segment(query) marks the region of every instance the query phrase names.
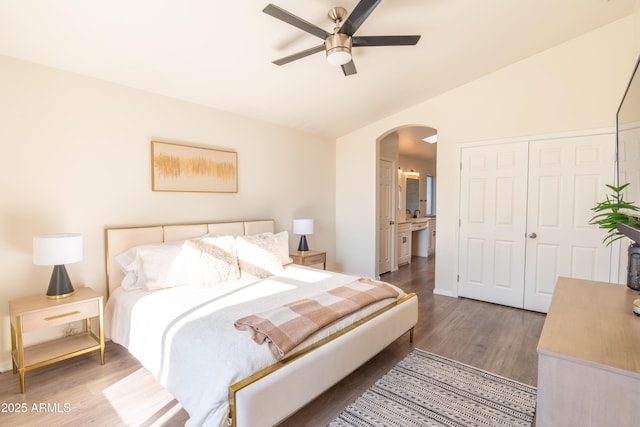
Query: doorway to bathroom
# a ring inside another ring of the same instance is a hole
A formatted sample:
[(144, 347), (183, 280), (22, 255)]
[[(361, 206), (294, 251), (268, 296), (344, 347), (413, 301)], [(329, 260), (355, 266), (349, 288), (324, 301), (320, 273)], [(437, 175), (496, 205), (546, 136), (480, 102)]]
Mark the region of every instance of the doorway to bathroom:
[(377, 252), (376, 275), (397, 270), (399, 265), (410, 262), (412, 255), (427, 257), (435, 252), (435, 230), (437, 171), (437, 130), (423, 125), (412, 125), (393, 129), (378, 139), (379, 148), (377, 159), (377, 215), (376, 232)]

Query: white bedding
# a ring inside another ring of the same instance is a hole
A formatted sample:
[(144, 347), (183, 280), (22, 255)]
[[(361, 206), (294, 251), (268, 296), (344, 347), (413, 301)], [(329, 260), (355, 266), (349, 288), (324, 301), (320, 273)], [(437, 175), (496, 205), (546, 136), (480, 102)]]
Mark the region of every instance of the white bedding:
[[(112, 293), (105, 308), (105, 329), (107, 337), (124, 346), (172, 393), (190, 415), (189, 426), (225, 426), (228, 414), (228, 386), (276, 362), (267, 345), (257, 345), (248, 333), (234, 328), (234, 320), (309, 296), (354, 281), (357, 277), (291, 265), (280, 275), (264, 279), (247, 278), (210, 287), (185, 286), (154, 291), (144, 290), (126, 291), (119, 287)], [(291, 353), (298, 351), (387, 305), (394, 300), (383, 300), (333, 324), (306, 340)], [(401, 298), (406, 294), (396, 287)]]

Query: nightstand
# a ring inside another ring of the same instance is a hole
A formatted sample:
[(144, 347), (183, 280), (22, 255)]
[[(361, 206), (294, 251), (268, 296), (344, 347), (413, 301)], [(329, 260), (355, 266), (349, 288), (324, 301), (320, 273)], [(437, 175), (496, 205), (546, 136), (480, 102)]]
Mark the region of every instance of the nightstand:
[[(91, 288), (82, 287), (76, 289), (72, 296), (56, 300), (47, 298), (44, 294), (17, 299), (9, 302), (10, 314), (13, 374), (19, 373), (21, 394), (25, 392), (25, 372), (63, 360), (100, 349), (100, 362), (104, 365), (103, 297)], [(27, 346), (23, 345), (26, 333), (66, 324), (81, 320), (85, 320), (85, 330), (80, 333), (55, 339), (43, 343)], [(97, 318), (99, 323), (97, 337), (91, 330), (91, 318)]]
[(315, 251), (312, 250), (308, 251), (296, 251), (290, 252), (290, 257), (293, 259), (293, 263), (300, 265), (308, 266), (322, 263), (325, 270), (326, 270), (326, 252), (320, 251)]

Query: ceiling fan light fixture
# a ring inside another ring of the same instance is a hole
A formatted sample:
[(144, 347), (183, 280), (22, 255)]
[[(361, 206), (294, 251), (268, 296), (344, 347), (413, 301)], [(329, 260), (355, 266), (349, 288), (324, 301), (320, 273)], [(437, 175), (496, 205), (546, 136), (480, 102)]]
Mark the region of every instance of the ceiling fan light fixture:
[(337, 65), (344, 65), (351, 61), (351, 55), (352, 41), (350, 36), (336, 32), (336, 33), (330, 35), (325, 39), (326, 55), (327, 60), (330, 64)]
[(351, 53), (347, 50), (340, 50), (336, 49), (331, 52), (327, 52), (327, 60), (330, 64), (335, 65), (342, 65), (346, 64), (351, 61)]

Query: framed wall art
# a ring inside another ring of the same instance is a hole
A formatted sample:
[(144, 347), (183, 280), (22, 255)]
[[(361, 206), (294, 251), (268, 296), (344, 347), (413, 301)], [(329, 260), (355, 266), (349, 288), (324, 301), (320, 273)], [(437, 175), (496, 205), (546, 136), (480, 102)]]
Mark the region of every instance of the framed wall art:
[(152, 191), (192, 192), (238, 193), (237, 152), (156, 141), (151, 141), (152, 177)]

